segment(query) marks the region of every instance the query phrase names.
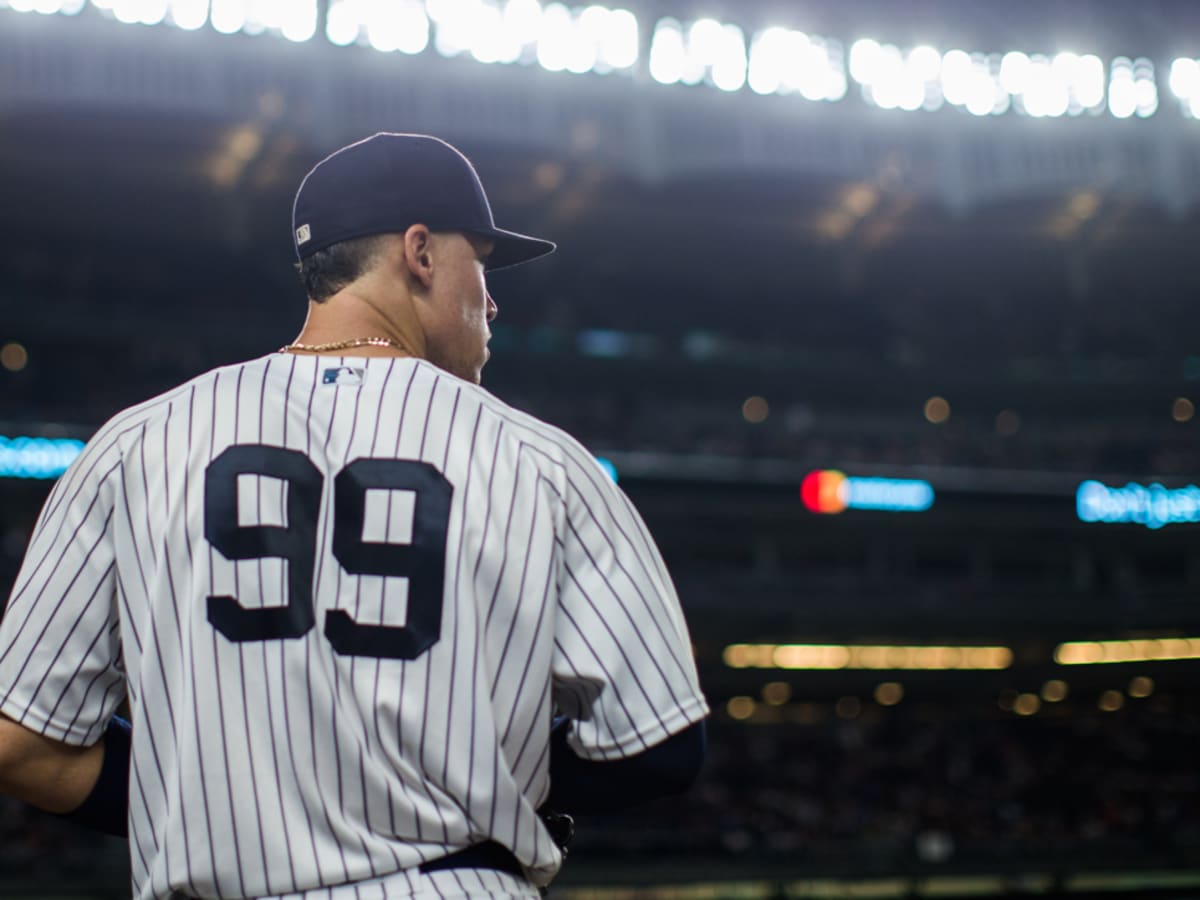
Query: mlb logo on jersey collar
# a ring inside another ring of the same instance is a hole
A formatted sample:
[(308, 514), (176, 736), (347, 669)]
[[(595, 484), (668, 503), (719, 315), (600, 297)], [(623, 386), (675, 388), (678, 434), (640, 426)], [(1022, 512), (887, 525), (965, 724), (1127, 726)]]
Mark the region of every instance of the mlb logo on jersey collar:
[(325, 369), (323, 375), (323, 384), (346, 385), (361, 385), (363, 380), (363, 369), (344, 366)]

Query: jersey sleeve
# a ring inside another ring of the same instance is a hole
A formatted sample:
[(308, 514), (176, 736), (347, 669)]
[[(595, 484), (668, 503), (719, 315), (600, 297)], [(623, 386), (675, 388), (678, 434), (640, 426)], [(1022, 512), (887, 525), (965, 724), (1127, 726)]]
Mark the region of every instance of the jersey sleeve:
[(707, 716), (708, 708), (700, 688), (688, 634), (677, 595), (659, 552), (635, 507), (591, 457), (582, 452), (567, 455), (554, 667), (554, 698), (559, 712), (576, 721), (569, 740), (573, 751), (585, 759), (600, 760), (623, 758), (643, 751)]
[(36, 732), (68, 744), (86, 746), (98, 741), (124, 694), (115, 592), (116, 586), (113, 540), (113, 486), (120, 469), (117, 448), (98, 435), (63, 475), (46, 500), (0, 624), (0, 713)]

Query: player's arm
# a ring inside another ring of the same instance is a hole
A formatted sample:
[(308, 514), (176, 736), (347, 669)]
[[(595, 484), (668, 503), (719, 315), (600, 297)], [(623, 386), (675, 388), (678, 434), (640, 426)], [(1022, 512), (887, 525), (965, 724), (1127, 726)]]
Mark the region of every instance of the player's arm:
[(98, 778), (102, 765), (104, 747), (102, 742), (89, 747), (71, 746), (46, 737), (0, 715), (0, 791), (45, 810), (56, 813), (67, 813), (79, 807), (90, 793)]
[(0, 791), (39, 808), (115, 835), (125, 836), (128, 800), (130, 732), (128, 723), (116, 717), (111, 721), (102, 740), (90, 746), (74, 746), (43, 736), (0, 714)]
[(675, 590), (658, 551), (641, 518), (625, 496), (589, 458), (570, 455), (566, 469), (564, 530), (561, 543), (560, 606), (556, 630), (555, 703), (568, 721), (553, 728), (550, 753), (550, 807), (578, 811), (620, 808), (684, 790), (697, 775), (705, 752), (704, 718), (709, 710), (700, 689), (687, 630)]
[[(0, 625), (0, 790), (54, 813), (69, 813), (88, 824), (123, 834), (127, 800), (121, 793), (129, 758), (128, 728), (114, 723), (114, 712), (126, 693), (116, 603), (116, 572), (113, 529), (115, 497), (121, 476), (120, 451), (109, 430), (103, 428), (54, 486), (41, 512)], [(91, 817), (96, 806), (103, 812), (99, 818)]]

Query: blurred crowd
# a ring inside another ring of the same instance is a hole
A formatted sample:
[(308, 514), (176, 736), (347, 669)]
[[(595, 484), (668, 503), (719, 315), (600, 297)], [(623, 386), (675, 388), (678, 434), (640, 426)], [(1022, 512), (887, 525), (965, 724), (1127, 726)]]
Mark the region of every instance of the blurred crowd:
[[(578, 816), (573, 857), (583, 860), (702, 860), (735, 866), (780, 863), (798, 874), (895, 873), (955, 866), (1084, 866), (1101, 862), (1110, 867), (1179, 864), (1200, 854), (1200, 776), (1194, 750), (1200, 743), (1200, 713), (1152, 703), (1158, 697), (1110, 714), (1086, 710), (1069, 715), (986, 719), (945, 708), (917, 715), (898, 707), (847, 720), (832, 716), (807, 724), (754, 725), (714, 717), (710, 729), (710, 755), (703, 774), (689, 794), (626, 813)], [(0, 799), (0, 872), (17, 878), (52, 871), (59, 876), (120, 868), (121, 846), (7, 800)]]
[(800, 725), (748, 725), (714, 720), (707, 768), (690, 794), (634, 813), (581, 818), (578, 830), (578, 855), (693, 855), (729, 861), (786, 860), (811, 873), (841, 868), (854, 872), (903, 871), (918, 866), (1105, 862), (1111, 865), (1175, 864), (1200, 855), (1200, 771), (1193, 752), (1200, 739), (1200, 715), (1158, 705), (1107, 713), (1084, 711), (1069, 715), (980, 719), (978, 715), (938, 712), (917, 716), (897, 708), (875, 717)]

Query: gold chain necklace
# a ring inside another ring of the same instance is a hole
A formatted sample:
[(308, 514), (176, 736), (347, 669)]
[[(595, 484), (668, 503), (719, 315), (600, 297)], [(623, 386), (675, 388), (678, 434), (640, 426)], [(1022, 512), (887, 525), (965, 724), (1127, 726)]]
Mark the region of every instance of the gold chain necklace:
[(318, 353), (367, 346), (390, 347), (405, 353), (409, 352), (403, 344), (390, 338), (380, 337), (366, 337), (319, 344), (313, 344), (291, 343), (280, 348), (279, 353), (298, 351)]

